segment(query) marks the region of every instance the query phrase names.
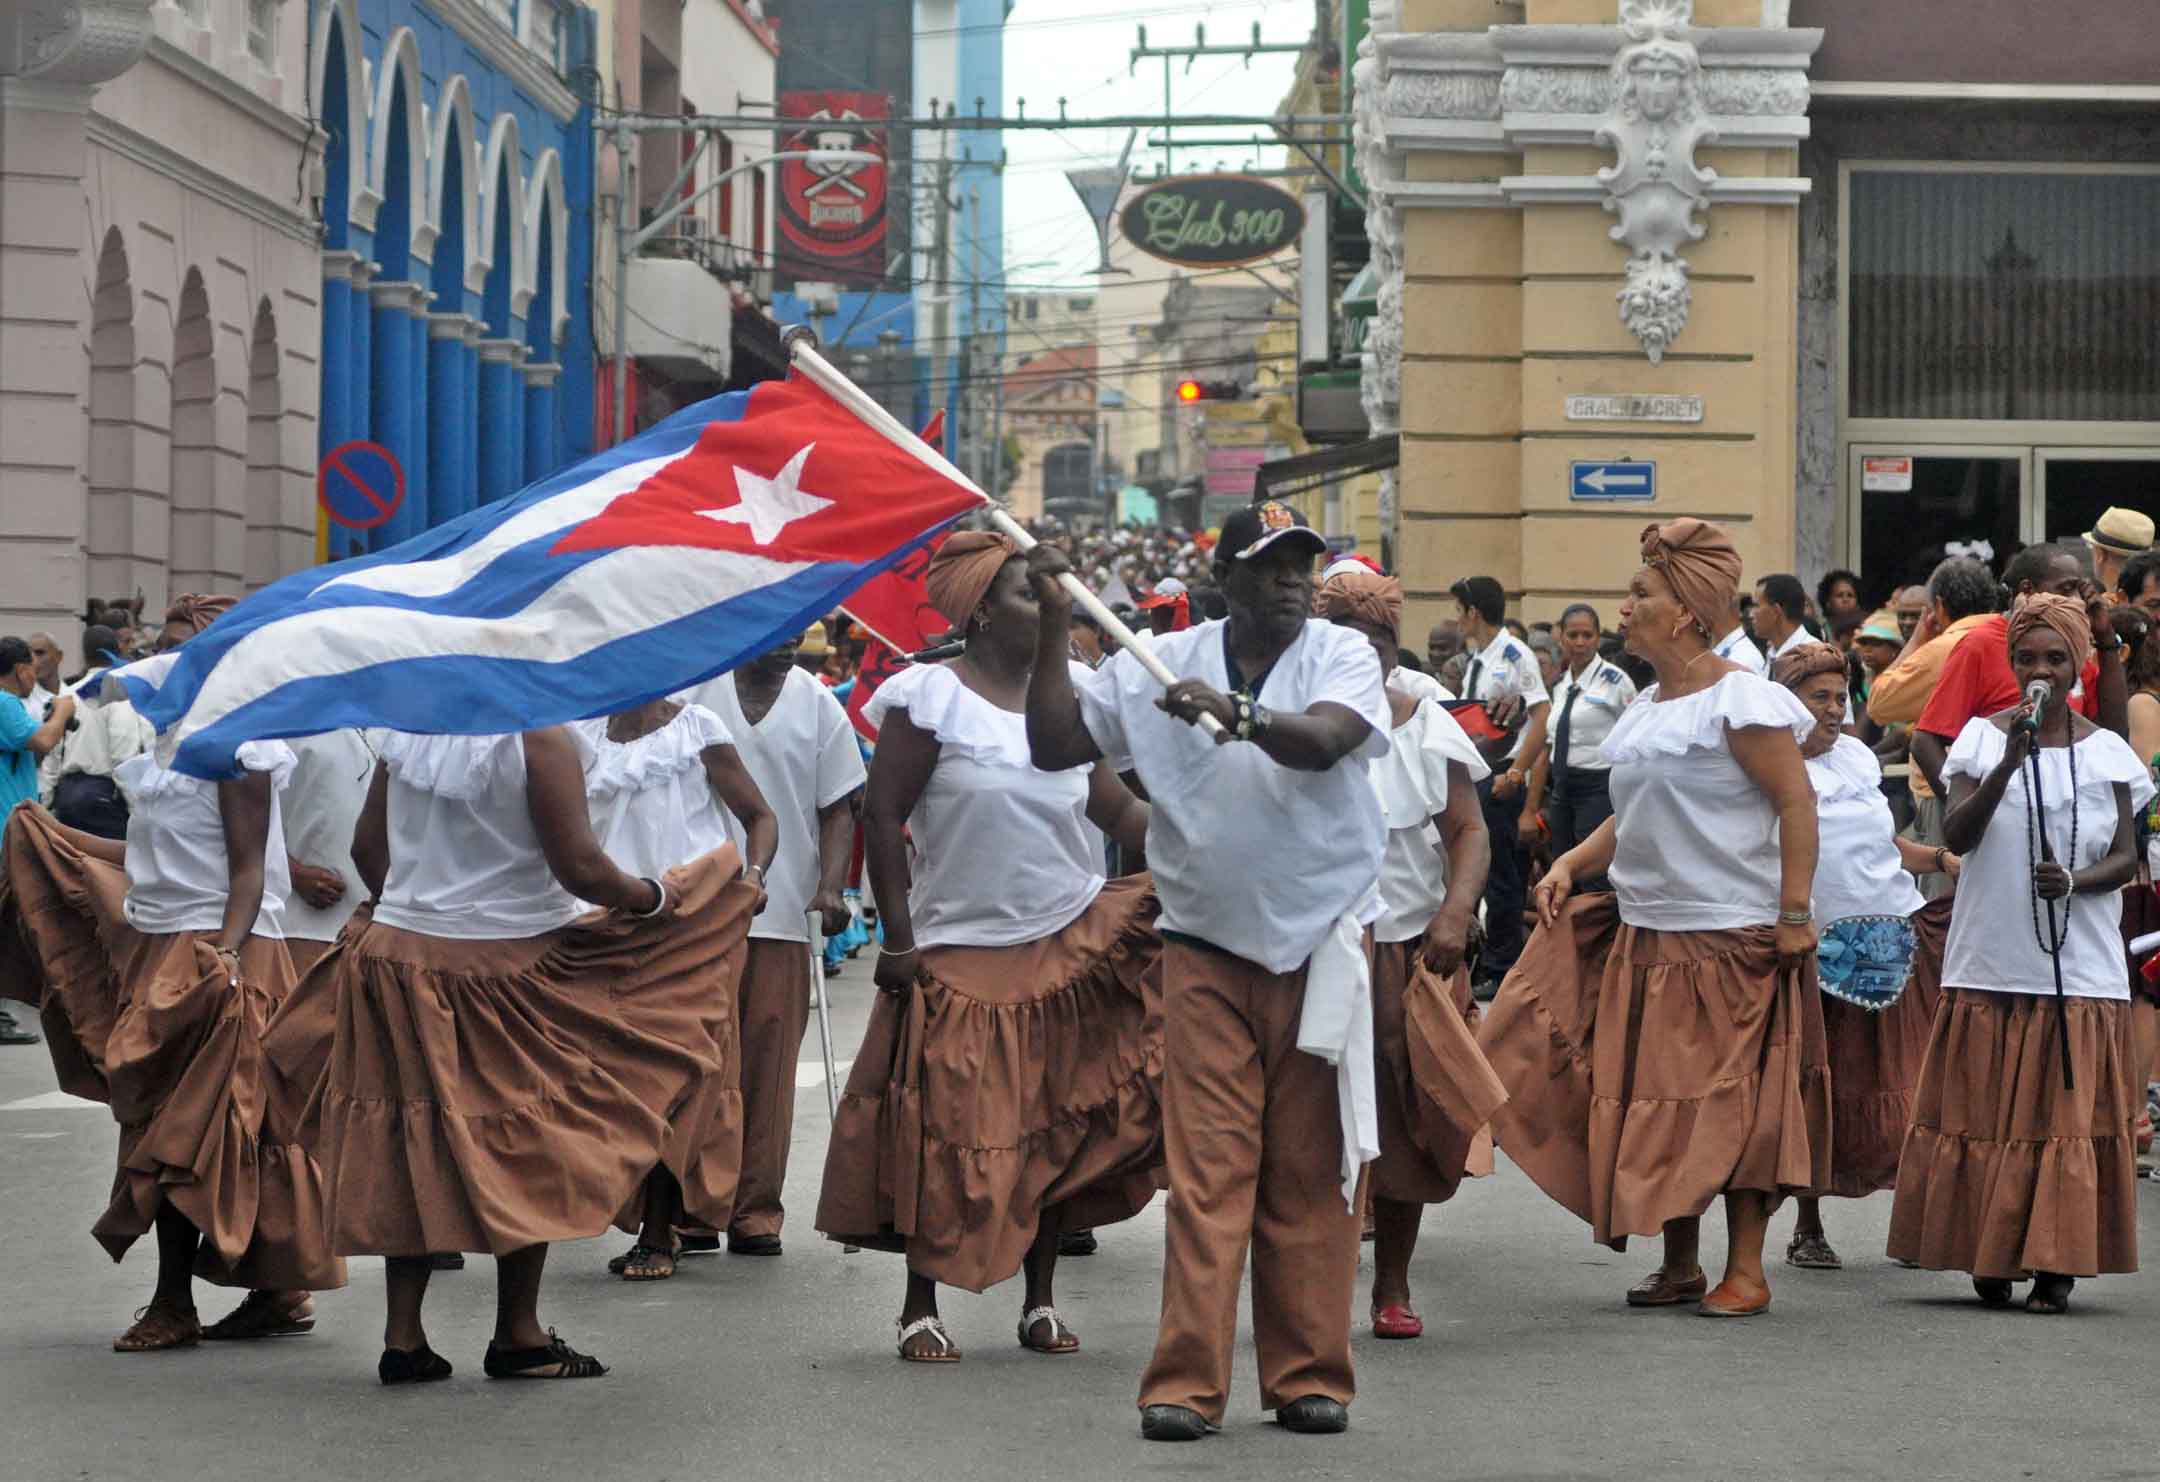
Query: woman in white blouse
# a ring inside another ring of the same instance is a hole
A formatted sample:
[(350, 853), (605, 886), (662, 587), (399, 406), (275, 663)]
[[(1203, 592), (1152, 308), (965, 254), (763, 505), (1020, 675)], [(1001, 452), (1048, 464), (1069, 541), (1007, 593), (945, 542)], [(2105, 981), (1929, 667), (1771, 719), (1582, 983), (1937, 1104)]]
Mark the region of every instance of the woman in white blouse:
[[(1451, 1200), (1465, 1175), (1491, 1172), (1491, 1141), (1485, 1123), (1502, 1094), (1471, 1032), (1480, 1015), (1464, 965), (1468, 934), (1485, 886), (1490, 843), (1475, 786), (1490, 770), (1475, 746), (1442, 705), (1405, 694), (1391, 685), (1387, 691), (1392, 723), (1389, 752), (1372, 765), (1372, 779), (1389, 831), (1379, 879), (1382, 913), (1375, 924), (1372, 994), (1380, 1156), (1366, 1170), (1376, 1241), (1370, 1309), (1376, 1338), (1415, 1339), (1424, 1327), (1410, 1301), (1409, 1270), (1425, 1205)], [(1371, 642), (1385, 677), (1398, 665), (1401, 582), (1360, 568), (1340, 576), (1321, 591), (1318, 613)]]
[[(295, 763), (290, 749), (275, 741), (241, 745), (232, 780), (212, 782), (174, 772), (145, 751), (121, 763), (114, 776), (130, 808), (124, 843), (61, 826), (40, 808), (21, 807), (6, 828), (7, 884), (0, 907), (12, 906), (30, 950), (28, 980), (0, 979), (41, 1007), (62, 1089), (108, 1104), (120, 1126), (119, 1177), (93, 1234), (117, 1262), (142, 1234), (157, 1231), (158, 1271), (152, 1300), (113, 1347), (125, 1353), (193, 1346), (203, 1339), (249, 1339), (310, 1332), (315, 1321), (308, 1291), (342, 1286), (345, 1272), (311, 1222), (291, 1219), (296, 1190), (313, 1188), (315, 1178), (276, 1101), (267, 1110), (260, 1041), (271, 1012), (294, 986), (281, 915), (289, 889), (277, 798)], [(175, 649), (208, 626), (234, 599), (188, 596), (169, 611), (158, 649)], [(197, 1319), (191, 1278), (199, 1272), (218, 1284), (252, 1288), (239, 1308), (206, 1330)]]
[(915, 1362), (955, 1362), (961, 1354), (937, 1312), (939, 1283), (981, 1291), (1026, 1269), (1018, 1342), (1033, 1352), (1071, 1354), (1080, 1342), (1055, 1306), (1052, 1283), (1061, 1228), (1100, 1226), (1131, 1216), (1151, 1200), (1159, 1167), (1162, 1036), (1155, 895), (1145, 874), (1104, 883), (1104, 834), (1135, 853), (1144, 847), (1148, 811), (1105, 766), (1050, 774), (1032, 766), (1022, 713), (1037, 654), (1037, 606), (1024, 561), (1004, 537), (963, 531), (947, 538), (926, 575), (931, 599), (969, 645), (960, 660), (908, 669), (881, 684), (865, 711), (879, 732), (866, 795), (866, 860), (880, 907), (885, 944), (874, 975), (880, 994), (846, 1088), (828, 1153), (816, 1227), (834, 1239), (906, 1252), (906, 1293), (898, 1324), (900, 1357)]
[[(1884, 793), (1880, 763), (1871, 749), (1843, 731), (1849, 676), (1844, 656), (1833, 646), (1811, 642), (1786, 650), (1773, 664), (1773, 679), (1793, 692), (1817, 722), (1801, 749), (1817, 799), (1820, 846), (1813, 905), (1823, 931), (1818, 961), (1832, 1094), (1832, 1177), (1826, 1193), (1854, 1199), (1893, 1187), (1937, 1002), (1952, 899), (1924, 900), (1914, 877), (1959, 872), (1959, 856), (1899, 836)], [(1819, 1195), (1802, 1194), (1787, 1263), (1813, 1269), (1840, 1269), (1842, 1262), (1826, 1239)]]
[[(1781, 1193), (1821, 1186), (1828, 1176), (1829, 1114), (1821, 1014), (1813, 979), (1816, 804), (1798, 748), (1816, 722), (1789, 692), (1715, 655), (1709, 635), (1734, 596), (1741, 558), (1719, 527), (1684, 518), (1649, 529), (1621, 616), (1630, 649), (1653, 665), (1659, 682), (1622, 716), (1604, 745), (1616, 815), (1554, 864), (1535, 896), (1542, 927), (1489, 1010), (1480, 1041), (1513, 1099), (1493, 1120), (1499, 1143), (1536, 1182), (1616, 1249), (1628, 1235), (1664, 1234), (1662, 1265), (1627, 1293), (1629, 1305), (1656, 1308), (1694, 1301), (1703, 1316), (1754, 1316), (1770, 1306), (1761, 1254), (1771, 1206)], [(1730, 1241), (1723, 1280), (1711, 1291), (1697, 1259), (1700, 1214), (1722, 1193)], [(1569, 897), (1575, 880), (1608, 876), (1616, 894)]]
[[(2015, 1280), (2032, 1279), (2027, 1311), (2062, 1313), (2078, 1276), (2136, 1271), (2137, 1208), (2134, 1127), (2144, 1089), (2137, 1072), (2120, 922), (2120, 891), (2136, 871), (2133, 815), (2155, 791), (2149, 773), (2122, 739), (2074, 714), (2067, 701), (2093, 646), (2086, 614), (2072, 599), (2040, 594), (2022, 600), (2007, 623), (2011, 668), (2021, 689), (2044, 680), (2050, 693), (2036, 716), (2021, 708), (1968, 722), (1948, 753), (1945, 841), (1964, 855), (1943, 968), (1944, 1001), (1937, 1014), (1899, 1170), (1889, 1238), (1889, 1254), (1924, 1268), (1968, 1271), (1983, 1303), (2007, 1306)], [(2042, 807), (2028, 791), (2037, 768)]]
[[(765, 877), (777, 850), (778, 824), (718, 715), (701, 705), (662, 698), (613, 716), (579, 723), (592, 749), (585, 780), (593, 829), (604, 853), (633, 875), (657, 877), (739, 840), (744, 878), (758, 887), (762, 910)], [(735, 1199), (743, 1124), (738, 1044), (732, 1032), (721, 1045), (726, 1058), (722, 1075), (708, 1078), (706, 1094), (677, 1114), (667, 1154), (646, 1178), (641, 1197), (617, 1216), (617, 1226), (638, 1236), (630, 1250), (608, 1262), (609, 1270), (629, 1281), (665, 1280), (675, 1274), (678, 1226), (727, 1229)], [(718, 977), (732, 1001), (738, 989), (742, 962), (738, 957), (720, 966)]]
[[(627, 873), (600, 848), (589, 819), (584, 781), (590, 742), (572, 727), (493, 737), (386, 735), (352, 850), (376, 904), (366, 927), (348, 930), (334, 967), (308, 979), (335, 997), (311, 1111), (326, 1188), (325, 1224), (339, 1253), (386, 1256), (385, 1348), (377, 1372), (386, 1385), (448, 1379), (452, 1366), (431, 1348), (421, 1314), (434, 1252), (486, 1252), (496, 1257), (496, 1323), (482, 1366), (490, 1378), (584, 1379), (607, 1371), (539, 1323), (537, 1298), (549, 1242), (600, 1235), (669, 1150), (673, 1119), (723, 1072), (727, 965), (738, 962), (760, 890), (742, 881), (731, 844), (658, 877)], [(311, 1058), (281, 1052), (281, 1066)]]

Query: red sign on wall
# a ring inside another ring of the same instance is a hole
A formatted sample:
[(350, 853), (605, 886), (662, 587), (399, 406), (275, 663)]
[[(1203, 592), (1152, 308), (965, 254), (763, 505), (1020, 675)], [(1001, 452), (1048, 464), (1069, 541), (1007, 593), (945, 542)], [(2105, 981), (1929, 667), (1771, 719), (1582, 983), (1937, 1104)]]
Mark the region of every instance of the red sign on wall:
[(848, 288), (874, 288), (884, 279), (886, 266), (887, 194), (887, 98), (882, 94), (807, 91), (781, 93), (777, 112), (784, 128), (782, 150), (853, 150), (879, 155), (878, 163), (823, 164), (799, 159), (781, 161), (778, 212), (782, 250), (779, 275), (783, 281), (831, 281)]

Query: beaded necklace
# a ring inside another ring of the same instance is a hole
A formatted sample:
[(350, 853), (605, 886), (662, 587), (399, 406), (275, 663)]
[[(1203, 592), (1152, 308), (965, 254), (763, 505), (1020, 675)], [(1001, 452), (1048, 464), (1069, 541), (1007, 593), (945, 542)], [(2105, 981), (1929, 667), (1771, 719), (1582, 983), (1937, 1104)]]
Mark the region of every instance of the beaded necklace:
[[(2035, 875), (2041, 862), (2039, 810), (2037, 800), (2041, 749), (2037, 733), (2029, 761), (2033, 776), (2026, 784), (2026, 805), (2028, 872)], [(2039, 893), (2035, 887), (2029, 902), (2036, 941), (2045, 955), (2059, 956), (2067, 938), (2070, 900), (2066, 899), (2060, 928), (2056, 925), (2053, 903), (2049, 904), (2047, 928), (2042, 928)], [(2079, 830), (2078, 779), (2075, 736), (2073, 729), (2065, 749), (2068, 761), (2070, 802), (2070, 837), (2068, 855), (2070, 867), (2074, 868)]]

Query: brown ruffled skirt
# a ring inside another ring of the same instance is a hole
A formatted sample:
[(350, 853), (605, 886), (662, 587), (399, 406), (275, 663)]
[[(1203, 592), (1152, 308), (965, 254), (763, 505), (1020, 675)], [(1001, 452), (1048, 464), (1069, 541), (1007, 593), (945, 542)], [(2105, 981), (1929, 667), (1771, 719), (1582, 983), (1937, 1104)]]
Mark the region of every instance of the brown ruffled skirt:
[(1463, 1178), (1489, 1176), (1493, 1168), (1490, 1120), (1508, 1095), (1477, 1045), (1476, 1028), (1482, 1016), (1464, 969), (1444, 981), (1418, 962), (1418, 939), (1374, 947), (1373, 985), (1376, 1080), (1381, 1153), (1367, 1170), (1370, 1196), (1404, 1203), (1439, 1204), (1453, 1197)]
[(1832, 1086), (1832, 1178), (1826, 1193), (1852, 1199), (1895, 1187), (1899, 1160), (1912, 1118), (1913, 1102), (1941, 994), (1941, 968), (1954, 896), (1944, 895), (1925, 906), (1911, 918), (1919, 942), (1907, 986), (1893, 1004), (1877, 1013), (1826, 994), (1821, 999)]
[(320, 1221), (320, 1172), (298, 1142), (293, 1108), (273, 1093), (262, 1040), (272, 1012), (293, 988), (292, 964), (282, 940), (251, 936), (241, 949), (239, 985), (213, 951), (214, 932), (144, 934), (125, 922), (126, 871), (77, 851), (45, 810), (26, 804), (6, 821), (4, 879), (0, 879), (0, 972), (9, 991), (38, 1008), (61, 1088), (108, 1105), (120, 1129), (112, 1200), (91, 1231), (117, 1263), (169, 1203), (204, 1236), (195, 1274), (221, 1285), (289, 1290), (340, 1288), (346, 1279)]
[(449, 1250), (504, 1254), (535, 1244), (598, 1235), (630, 1200), (652, 1168), (688, 1145), (699, 1107), (710, 1107), (732, 1035), (732, 993), (757, 893), (738, 880), (732, 845), (668, 873), (671, 909), (652, 921), (595, 912), (544, 936), (512, 940), (459, 940), (425, 936), (374, 921), (354, 922), (271, 1038), (281, 1069), (297, 1079), (318, 1075), (302, 1130), (325, 1173), (330, 1236), (340, 1253), (410, 1256)]
[(824, 1172), (815, 1228), (834, 1240), (906, 1253), (911, 1272), (979, 1292), (1016, 1274), (1049, 1211), (1063, 1228), (1098, 1227), (1135, 1215), (1162, 1184), (1160, 1094), (1163, 1032), (1156, 897), (1145, 875), (1111, 881), (1082, 916), (1051, 938), (1010, 948), (926, 948), (918, 985), (907, 996), (880, 994), (841, 1101)]
[(1780, 971), (1770, 927), (1704, 932), (1665, 932), (1624, 926), (1612, 894), (1573, 896), (1554, 925), (1539, 928), (1488, 1010), (1479, 1041), (1511, 1099), (1493, 1118), (1496, 1141), (1546, 1193), (1592, 1226), (1595, 1239), (1620, 1249), (1629, 1234), (1656, 1235), (1668, 1220), (1701, 1215), (1725, 1189), (1795, 1192), (1828, 1185), (1832, 1111), (1820, 995), (1811, 963), (1797, 974)]
[(1922, 1267), (2011, 1280), (2035, 1271), (2083, 1277), (2137, 1270), (2137, 1211), (2134, 1127), (2144, 1092), (2136, 1077), (2131, 1010), (2126, 1001), (2072, 997), (2064, 1003), (2075, 1089), (2064, 1090), (2055, 1004), (2050, 996), (1945, 989), (1916, 1094), (1913, 1126), (1905, 1142), (1891, 1218), (1887, 1253)]

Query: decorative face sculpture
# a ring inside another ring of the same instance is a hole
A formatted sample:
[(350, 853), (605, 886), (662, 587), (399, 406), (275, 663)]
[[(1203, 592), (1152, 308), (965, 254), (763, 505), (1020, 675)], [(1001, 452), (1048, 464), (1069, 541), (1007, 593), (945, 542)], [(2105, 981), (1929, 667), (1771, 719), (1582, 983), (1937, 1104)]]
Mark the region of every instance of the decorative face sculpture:
[(1651, 122), (1661, 122), (1671, 117), (1679, 109), (1688, 74), (1688, 70), (1681, 59), (1661, 48), (1637, 56), (1628, 65), (1628, 82), (1641, 115)]

